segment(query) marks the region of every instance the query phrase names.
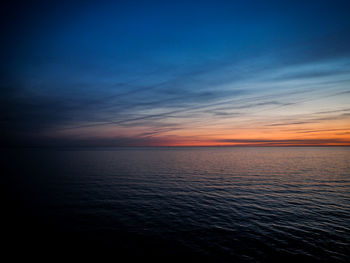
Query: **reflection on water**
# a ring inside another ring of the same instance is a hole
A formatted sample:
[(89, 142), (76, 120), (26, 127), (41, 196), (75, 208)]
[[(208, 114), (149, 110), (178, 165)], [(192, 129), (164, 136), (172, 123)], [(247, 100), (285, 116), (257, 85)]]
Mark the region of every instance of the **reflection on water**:
[(18, 234), (30, 232), (22, 242), (33, 242), (32, 227), (36, 228), (36, 234), (43, 232), (42, 237), (50, 243), (59, 240), (68, 247), (70, 243), (103, 248), (129, 255), (137, 254), (151, 258), (166, 257), (177, 258), (210, 259), (219, 262), (270, 262), (274, 260), (345, 261), (350, 258), (350, 148), (343, 147), (295, 148), (201, 148), (139, 148), (52, 150), (11, 150), (6, 153), (11, 161), (11, 193), (15, 212)]

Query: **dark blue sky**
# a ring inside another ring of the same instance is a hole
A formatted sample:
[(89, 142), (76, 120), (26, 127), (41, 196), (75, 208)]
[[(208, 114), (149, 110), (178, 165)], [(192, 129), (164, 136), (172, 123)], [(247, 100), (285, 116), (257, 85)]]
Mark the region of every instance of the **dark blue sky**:
[[(45, 2), (36, 1), (12, 2), (1, 9), (1, 113), (2, 145), (158, 145), (211, 144), (234, 141), (313, 140), (305, 135), (317, 131), (317, 139), (340, 141), (345, 139), (331, 130), (346, 134), (349, 128), (350, 36), (350, 1), (127, 1), (73, 1)], [(325, 125), (327, 118), (338, 122)], [(305, 131), (304, 138), (294, 132)]]

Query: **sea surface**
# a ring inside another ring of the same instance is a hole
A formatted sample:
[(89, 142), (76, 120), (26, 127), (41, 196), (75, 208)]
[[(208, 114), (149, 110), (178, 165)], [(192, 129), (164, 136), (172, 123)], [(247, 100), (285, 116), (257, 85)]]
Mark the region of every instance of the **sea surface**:
[(6, 222), (1, 225), (6, 232), (6, 250), (11, 251), (13, 258), (17, 255), (40, 256), (48, 252), (50, 258), (65, 256), (74, 251), (76, 257), (89, 256), (102, 257), (108, 255), (111, 261), (128, 262), (132, 259), (186, 262), (294, 262), (301, 260), (308, 262), (350, 262), (350, 147), (181, 147), (135, 148), (66, 149), (22, 149), (4, 150), (6, 180), (2, 187), (5, 203), (2, 210)]

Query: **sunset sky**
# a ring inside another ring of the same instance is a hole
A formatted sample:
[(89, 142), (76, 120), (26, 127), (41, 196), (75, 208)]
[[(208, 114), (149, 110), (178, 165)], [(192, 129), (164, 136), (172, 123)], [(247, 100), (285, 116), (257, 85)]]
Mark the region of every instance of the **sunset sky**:
[(350, 1), (248, 1), (114, 1), (96, 1), (42, 2), (38, 1), (1, 4), (0, 120), (1, 146), (172, 146), (239, 145), (279, 146), (318, 145), (350, 145)]

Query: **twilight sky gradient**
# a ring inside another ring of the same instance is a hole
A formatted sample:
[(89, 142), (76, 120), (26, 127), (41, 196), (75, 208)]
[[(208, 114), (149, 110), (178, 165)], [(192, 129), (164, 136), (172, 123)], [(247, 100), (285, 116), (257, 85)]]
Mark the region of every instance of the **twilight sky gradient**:
[(350, 145), (350, 1), (216, 1), (105, 1), (71, 1), (67, 2), (13, 1), (9, 4), (1, 4), (0, 116), (1, 146), (137, 146), (226, 145)]

